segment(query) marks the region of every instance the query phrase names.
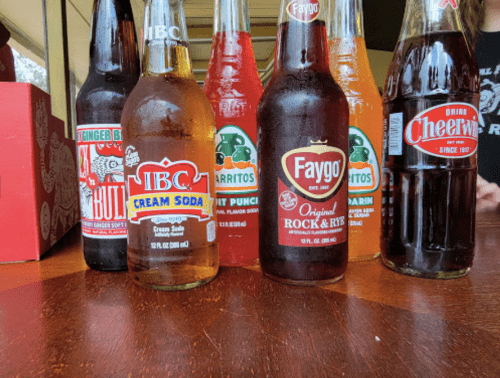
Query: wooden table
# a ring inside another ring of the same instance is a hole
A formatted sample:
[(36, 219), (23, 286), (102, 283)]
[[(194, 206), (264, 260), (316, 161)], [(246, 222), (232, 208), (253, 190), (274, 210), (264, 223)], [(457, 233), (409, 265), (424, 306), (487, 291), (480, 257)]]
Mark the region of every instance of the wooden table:
[(319, 288), (303, 288), (278, 284), (263, 277), (257, 268), (221, 268), (218, 278), (203, 287), (183, 292), (159, 292), (146, 290), (133, 284), (127, 272), (103, 273), (88, 270), (83, 261), (78, 226), (57, 244), (42, 261), (0, 266), (0, 377), (308, 377), (500, 377), (500, 216), (493, 214), (478, 216), (476, 259), (470, 274), (463, 278), (445, 281), (429, 280), (400, 275), (384, 268), (379, 260), (349, 264), (345, 278), (336, 284)]

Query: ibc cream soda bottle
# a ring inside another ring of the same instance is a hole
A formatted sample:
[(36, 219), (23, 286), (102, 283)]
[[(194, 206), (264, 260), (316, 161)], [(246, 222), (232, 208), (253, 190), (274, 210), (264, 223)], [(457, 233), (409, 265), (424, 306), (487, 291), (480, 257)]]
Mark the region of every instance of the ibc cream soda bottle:
[(329, 55), (330, 69), (336, 81), (343, 90), (349, 104), (349, 253), (349, 261), (369, 260), (380, 255), (381, 179), (380, 164), (381, 160), (383, 127), (382, 102), (370, 69), (364, 37), (362, 6), (361, 0), (331, 0), (330, 18), (328, 22)]
[(214, 142), (215, 121), (209, 101), (193, 77), (189, 55), (185, 19), (181, 0), (148, 0), (145, 10), (142, 72), (141, 78), (126, 102), (122, 117), (125, 175), (127, 187), (127, 201), (128, 217), (127, 221), (128, 239), (127, 252), (129, 269), (134, 281), (141, 286), (161, 290), (176, 290), (193, 288), (212, 280), (218, 271), (218, 245), (216, 237), (215, 195), (214, 176), (215, 169)]
[(259, 258), (264, 275), (280, 282), (308, 286), (332, 283), (342, 278), (347, 266), (348, 241), (347, 220), (348, 107), (344, 94), (331, 75), (329, 67), (324, 2), (319, 0), (282, 0), (280, 14), (273, 76), (265, 90), (258, 107), (257, 120), (259, 127), (259, 208), (260, 212), (259, 241)]
[(258, 183), (256, 142), (257, 138), (256, 109), (263, 90), (256, 66), (249, 29), (248, 0), (215, 0), (214, 34), (211, 55), (207, 74), (203, 88), (211, 102), (215, 115), (217, 128), (216, 141), (216, 178), (218, 235), (220, 254), (220, 264), (236, 266), (256, 264), (258, 257), (258, 199), (257, 195)]
[(386, 80), (383, 103), (384, 109), (384, 135), (382, 195), (382, 260), (386, 266), (400, 273), (430, 278), (455, 278), (467, 274), (473, 262), (475, 241), (475, 205), (477, 170), (476, 156), (478, 132), (479, 75), (473, 51), (462, 32), (457, 0), (407, 0), (402, 28)]

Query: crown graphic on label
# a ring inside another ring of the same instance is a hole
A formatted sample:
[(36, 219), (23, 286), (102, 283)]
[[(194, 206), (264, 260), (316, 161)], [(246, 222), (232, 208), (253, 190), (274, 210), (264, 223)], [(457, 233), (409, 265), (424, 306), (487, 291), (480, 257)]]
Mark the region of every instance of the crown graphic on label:
[(311, 146), (313, 144), (327, 144), (328, 140), (322, 141), (318, 139), (317, 141), (310, 141)]

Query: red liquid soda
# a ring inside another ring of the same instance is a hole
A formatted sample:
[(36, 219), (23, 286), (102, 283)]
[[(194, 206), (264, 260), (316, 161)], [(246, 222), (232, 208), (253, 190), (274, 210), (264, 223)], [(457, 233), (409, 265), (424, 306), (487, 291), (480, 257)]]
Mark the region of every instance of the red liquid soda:
[(216, 179), (218, 234), (220, 259), (220, 265), (233, 266), (251, 265), (256, 263), (258, 258), (258, 224), (259, 220), (257, 191), (258, 187), (257, 156), (256, 142), (257, 138), (256, 109), (263, 90), (257, 70), (250, 34), (241, 30), (231, 32), (219, 32), (214, 35), (210, 61), (203, 89), (210, 101), (215, 114), (217, 131), (216, 138)]

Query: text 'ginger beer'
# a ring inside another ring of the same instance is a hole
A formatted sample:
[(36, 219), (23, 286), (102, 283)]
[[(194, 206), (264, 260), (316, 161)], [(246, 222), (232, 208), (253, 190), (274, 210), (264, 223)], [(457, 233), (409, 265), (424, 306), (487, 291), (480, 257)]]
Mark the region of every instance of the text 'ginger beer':
[(262, 270), (265, 275), (280, 282), (301, 285), (320, 285), (334, 282), (342, 278), (347, 266), (348, 238), (347, 224), (348, 146), (348, 105), (344, 94), (331, 75), (329, 68), (324, 2), (319, 0), (282, 0), (280, 14), (273, 75), (259, 104), (257, 115), (259, 130), (258, 148), (260, 161), (259, 192), (259, 253)]
[(216, 230), (214, 172), (215, 172), (214, 139), (215, 121), (210, 104), (205, 94), (197, 84), (191, 70), (184, 13), (181, 0), (148, 0), (145, 11), (142, 75), (125, 106), (122, 119), (125, 174), (127, 192), (128, 266), (135, 283), (146, 287), (161, 290), (176, 290), (193, 288), (213, 279), (218, 270), (218, 248)]

